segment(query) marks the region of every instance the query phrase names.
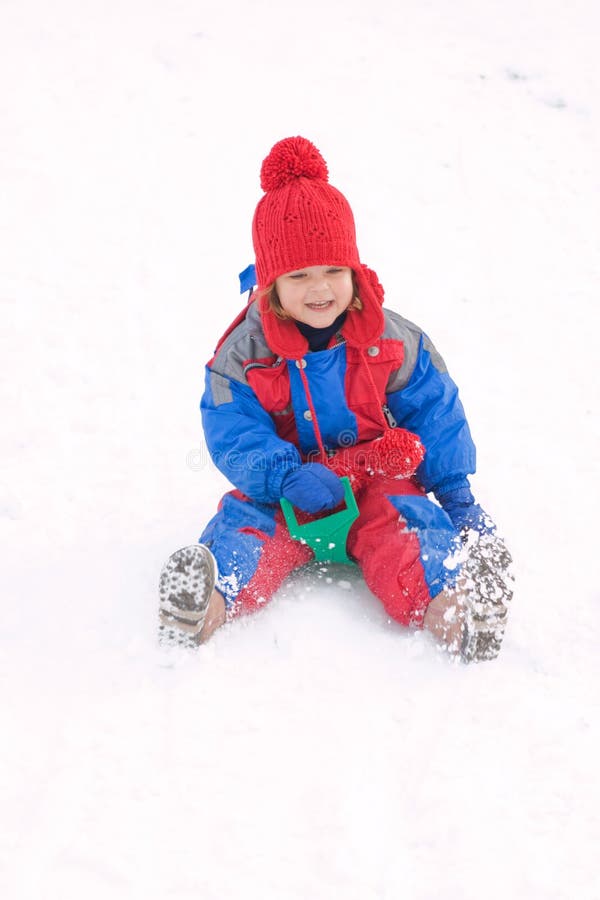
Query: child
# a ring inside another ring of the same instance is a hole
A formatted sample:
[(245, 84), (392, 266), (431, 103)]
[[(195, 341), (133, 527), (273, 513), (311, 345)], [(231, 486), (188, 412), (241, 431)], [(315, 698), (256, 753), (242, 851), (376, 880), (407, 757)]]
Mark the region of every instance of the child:
[(252, 225), (257, 286), (247, 305), (220, 341), (208, 368), (201, 408), (206, 439), (213, 461), (236, 488), (225, 496), (197, 544), (174, 553), (161, 573), (160, 611), (162, 637), (201, 644), (226, 620), (264, 605), (292, 571), (312, 559), (312, 550), (289, 536), (278, 501), (284, 496), (309, 519), (338, 506), (344, 497), (341, 475), (350, 477), (360, 512), (348, 535), (347, 552), (358, 563), (369, 589), (381, 600), (389, 616), (406, 626), (426, 627), (444, 648), (466, 661), (494, 658), (499, 652), (510, 593), (508, 570), (510, 559), (488, 516), (474, 500), (467, 476), (475, 471), (475, 450), (456, 387), (434, 345), (420, 328), (383, 306), (383, 290), (374, 272), (360, 262), (352, 212), (346, 198), (329, 183), (326, 164), (315, 145), (300, 136), (278, 142), (261, 165), (261, 186), (265, 192), (256, 209)]

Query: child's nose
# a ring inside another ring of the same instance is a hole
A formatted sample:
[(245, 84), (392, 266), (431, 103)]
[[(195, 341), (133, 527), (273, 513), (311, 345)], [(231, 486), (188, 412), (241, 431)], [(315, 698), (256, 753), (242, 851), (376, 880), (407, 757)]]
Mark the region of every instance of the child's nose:
[(316, 293), (322, 292), (328, 290), (329, 284), (326, 275), (319, 275), (314, 278), (310, 286), (311, 292)]

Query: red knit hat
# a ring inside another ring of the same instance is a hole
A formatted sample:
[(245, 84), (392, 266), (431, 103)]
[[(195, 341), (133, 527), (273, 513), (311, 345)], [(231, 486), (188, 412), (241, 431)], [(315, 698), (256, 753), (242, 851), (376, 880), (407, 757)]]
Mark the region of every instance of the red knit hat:
[(253, 221), (252, 233), (255, 252), (258, 287), (263, 288), (274, 282), (277, 277), (287, 272), (313, 265), (342, 265), (354, 268), (360, 265), (352, 211), (345, 197), (329, 183), (326, 163), (317, 148), (305, 138), (293, 137), (277, 142), (263, 163), (261, 170), (261, 186), (266, 193), (257, 206)]
[[(367, 346), (379, 337), (384, 327), (382, 310), (383, 291), (374, 272), (361, 264), (356, 242), (354, 218), (346, 198), (328, 182), (328, 168), (320, 152), (310, 141), (302, 137), (291, 137), (279, 141), (271, 150), (261, 166), (261, 186), (266, 193), (258, 203), (253, 219), (252, 232), (256, 261), (256, 271), (259, 290), (269, 287), (281, 274), (310, 266), (349, 266), (354, 272), (363, 306), (360, 316), (350, 315), (342, 331), (358, 345)], [(279, 320), (269, 310), (267, 298), (263, 296), (260, 305), (266, 335), (270, 345), (276, 352), (295, 357), (303, 355), (307, 346), (305, 340), (290, 322)]]

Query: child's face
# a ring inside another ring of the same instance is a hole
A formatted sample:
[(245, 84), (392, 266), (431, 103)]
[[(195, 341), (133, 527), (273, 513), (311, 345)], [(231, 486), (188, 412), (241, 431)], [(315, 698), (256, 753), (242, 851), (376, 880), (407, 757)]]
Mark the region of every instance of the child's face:
[(293, 319), (317, 328), (323, 328), (331, 325), (340, 314), (347, 309), (353, 298), (354, 294), (352, 271), (349, 267), (311, 266), (284, 274), (276, 279), (275, 285), (282, 308)]

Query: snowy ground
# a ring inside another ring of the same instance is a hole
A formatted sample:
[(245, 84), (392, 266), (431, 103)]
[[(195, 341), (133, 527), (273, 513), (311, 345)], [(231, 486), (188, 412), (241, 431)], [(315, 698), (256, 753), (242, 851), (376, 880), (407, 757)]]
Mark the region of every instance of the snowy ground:
[[(598, 897), (600, 694), (596, 516), (598, 492), (597, 304), (600, 281), (600, 14), (595, 0), (427, 0), (305, 0), (304, 4), (181, 0), (4, 0), (0, 7), (0, 294), (2, 328), (0, 531), (4, 577), (1, 632), (0, 895), (9, 900), (176, 900), (226, 898), (393, 900)], [(459, 384), (480, 452), (475, 492), (501, 526), (517, 562), (518, 587), (504, 651), (495, 663), (469, 668), (450, 664), (425, 637), (390, 624), (366, 589), (342, 568), (296, 578), (262, 614), (226, 627), (194, 658), (158, 650), (155, 644), (156, 582), (161, 563), (172, 550), (196, 539), (226, 485), (206, 457), (197, 409), (205, 360), (238, 307), (237, 273), (251, 261), (250, 218), (259, 196), (259, 163), (276, 140), (297, 133), (314, 140), (355, 210), (362, 258), (379, 272), (390, 306), (427, 328)]]

